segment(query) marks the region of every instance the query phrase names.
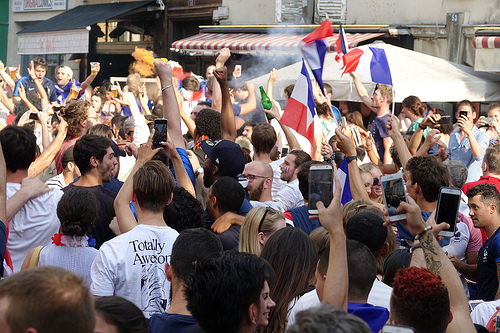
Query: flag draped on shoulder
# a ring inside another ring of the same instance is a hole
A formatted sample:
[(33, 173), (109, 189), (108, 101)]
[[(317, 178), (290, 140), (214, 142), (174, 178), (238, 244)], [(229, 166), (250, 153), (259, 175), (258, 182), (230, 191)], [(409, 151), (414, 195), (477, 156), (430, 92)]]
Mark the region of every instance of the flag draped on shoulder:
[(343, 206), (352, 200), (353, 200), (352, 194), (351, 192), (349, 179), (348, 168), (348, 164), (346, 159), (344, 156), (344, 159), (341, 164), (338, 170), (337, 171), (337, 178), (339, 182), (338, 186), (341, 186), (342, 190), (341, 202)]
[(307, 138), (312, 144), (314, 139), (314, 124), (313, 122), (316, 111), (315, 110), (315, 103), (310, 78), (304, 61), (303, 59), (302, 68), (291, 95), (280, 121), (283, 124), (295, 130), (300, 134)]
[(392, 79), (388, 61), (384, 49), (374, 47), (363, 46), (350, 50), (345, 56), (344, 54), (344, 67), (345, 65), (344, 73), (356, 72), (362, 82), (371, 82), (392, 85)]
[(341, 24), (339, 24), (339, 30), (338, 37), (336, 43), (336, 48), (337, 54), (335, 58), (336, 61), (339, 62), (341, 58), (342, 59), (345, 66), (345, 62), (344, 55), (348, 53), (349, 51), (346, 36)]
[(328, 47), (326, 39), (328, 37), (333, 36), (333, 32), (331, 22), (326, 19), (320, 26), (304, 38), (299, 44), (299, 48), (300, 48), (304, 58), (310, 67), (312, 72), (322, 91), (324, 91), (322, 76), (324, 60)]

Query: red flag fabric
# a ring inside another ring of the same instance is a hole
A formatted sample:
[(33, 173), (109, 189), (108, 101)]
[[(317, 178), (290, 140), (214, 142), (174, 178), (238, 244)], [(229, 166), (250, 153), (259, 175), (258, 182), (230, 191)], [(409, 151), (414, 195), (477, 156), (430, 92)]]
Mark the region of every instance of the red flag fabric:
[(333, 33), (332, 24), (329, 20), (325, 20), (321, 25), (303, 39), (302, 42), (307, 43), (309, 43), (318, 39), (322, 39), (328, 37), (333, 36)]

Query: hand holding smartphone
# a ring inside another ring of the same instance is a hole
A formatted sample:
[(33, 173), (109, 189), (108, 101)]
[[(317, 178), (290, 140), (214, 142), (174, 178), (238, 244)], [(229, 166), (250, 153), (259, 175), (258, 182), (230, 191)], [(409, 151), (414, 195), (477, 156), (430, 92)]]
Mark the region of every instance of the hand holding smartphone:
[(450, 237), (454, 235), (456, 226), (457, 218), (459, 207), (461, 195), (461, 190), (458, 188), (442, 187), (441, 186), (437, 204), (436, 219), (435, 219), (437, 224), (442, 223), (446, 223), (450, 225), (450, 228), (444, 230), (439, 233), (440, 236)]
[(158, 148), (163, 147), (160, 142), (166, 142), (167, 140), (168, 123), (167, 119), (155, 119), (154, 122), (154, 130), (155, 130), (153, 138), (153, 148)]
[(406, 214), (397, 212), (398, 207), (401, 202), (407, 202), (405, 187), (401, 171), (397, 173), (381, 177), (382, 188), (384, 195), (384, 199), (388, 213), (390, 222), (393, 222), (403, 220), (406, 218)]
[(311, 165), (310, 169), (309, 178), (309, 197), (308, 210), (309, 214), (314, 215), (318, 215), (318, 210), (316, 204), (321, 200), (326, 208), (329, 205), (333, 198), (333, 174), (331, 165), (318, 164), (316, 165)]

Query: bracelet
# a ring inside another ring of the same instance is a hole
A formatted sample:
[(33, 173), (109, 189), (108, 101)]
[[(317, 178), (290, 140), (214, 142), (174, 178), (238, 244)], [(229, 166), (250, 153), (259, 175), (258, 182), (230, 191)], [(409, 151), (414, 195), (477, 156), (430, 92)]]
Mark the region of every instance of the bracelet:
[(427, 127), (422, 127), (421, 122), (418, 126), (420, 129), (425, 130), (426, 128)]
[(171, 87), (172, 87), (172, 84), (168, 84), (160, 90), (162, 91), (162, 92)]
[(373, 151), (373, 148), (369, 147), (371, 148), (369, 149), (364, 150), (367, 152)]
[(412, 247), (411, 246), (410, 253), (412, 253), (416, 250), (418, 249), (422, 249), (422, 247), (421, 243), (416, 243), (418, 244), (414, 244)]
[(417, 240), (418, 240), (428, 231), (432, 229), (432, 225), (427, 225), (422, 232), (421, 232), (417, 235), (416, 235), (414, 239)]

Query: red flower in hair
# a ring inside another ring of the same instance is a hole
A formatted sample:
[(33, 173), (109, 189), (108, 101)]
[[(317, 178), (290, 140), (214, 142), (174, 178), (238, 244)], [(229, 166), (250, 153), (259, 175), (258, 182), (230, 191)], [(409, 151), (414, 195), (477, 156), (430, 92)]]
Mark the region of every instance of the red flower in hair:
[(58, 234), (54, 234), (54, 236), (52, 238), (52, 244), (54, 244), (58, 246), (62, 246), (65, 245), (61, 242), (61, 238), (63, 234), (61, 233), (56, 233)]

